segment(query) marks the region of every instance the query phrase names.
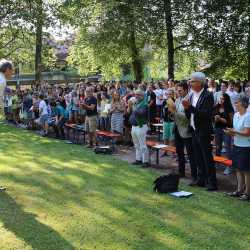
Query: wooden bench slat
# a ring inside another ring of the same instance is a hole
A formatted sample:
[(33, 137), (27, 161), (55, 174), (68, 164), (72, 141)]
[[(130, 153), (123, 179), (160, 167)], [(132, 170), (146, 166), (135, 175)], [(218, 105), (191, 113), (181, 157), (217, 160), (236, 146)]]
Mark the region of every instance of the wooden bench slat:
[[(224, 157), (219, 156), (215, 156), (213, 157), (214, 161), (215, 162), (221, 164), (225, 166), (230, 167), (232, 166), (232, 160), (230, 160)], [(161, 150), (167, 152), (176, 153), (176, 147), (172, 146), (165, 145), (167, 146), (165, 147), (157, 150)], [(160, 144), (159, 142), (147, 140), (146, 143), (147, 146), (152, 148)]]
[(112, 138), (116, 138), (121, 137), (121, 135), (116, 133), (113, 133), (109, 131), (98, 131), (96, 132), (97, 136), (103, 136)]
[(65, 127), (70, 128), (75, 128), (76, 124), (65, 124)]
[(149, 147), (153, 147), (160, 144), (158, 143), (160, 142), (154, 141), (147, 140), (146, 143), (147, 146)]
[(232, 160), (230, 160), (224, 157), (218, 156), (214, 156), (214, 161), (223, 165), (230, 166), (232, 166)]

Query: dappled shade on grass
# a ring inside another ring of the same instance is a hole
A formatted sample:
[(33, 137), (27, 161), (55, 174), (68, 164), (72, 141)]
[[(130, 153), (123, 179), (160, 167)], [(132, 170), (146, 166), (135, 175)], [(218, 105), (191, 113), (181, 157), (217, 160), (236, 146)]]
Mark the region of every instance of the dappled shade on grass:
[[(0, 209), (6, 211), (0, 217), (0, 233), (4, 236), (0, 244), (0, 249), (112, 249), (249, 249), (250, 241), (250, 235), (249, 204), (225, 197), (219, 193), (208, 193), (202, 190), (183, 186), (184, 190), (192, 190), (196, 194), (188, 199), (177, 199), (164, 195), (155, 194), (152, 190), (152, 183), (157, 174), (152, 171), (135, 168), (126, 163), (111, 156), (98, 156), (81, 146), (64, 144), (60, 141), (39, 137), (31, 133), (0, 124), (0, 183), (8, 186), (8, 194), (0, 194)], [(14, 212), (18, 216), (11, 216)], [(13, 242), (12, 246), (7, 242)]]
[(51, 227), (45, 226), (47, 225), (41, 223), (36, 219), (36, 215), (30, 213), (24, 212), (21, 206), (17, 204), (15, 200), (6, 193), (1, 193), (0, 196), (1, 201), (0, 208), (0, 219), (3, 224), (4, 228), (14, 233), (17, 238), (24, 240), (26, 244), (30, 246), (34, 249), (43, 250), (47, 248), (47, 246), (51, 246), (51, 249), (74, 249), (73, 246), (64, 239), (55, 231)]

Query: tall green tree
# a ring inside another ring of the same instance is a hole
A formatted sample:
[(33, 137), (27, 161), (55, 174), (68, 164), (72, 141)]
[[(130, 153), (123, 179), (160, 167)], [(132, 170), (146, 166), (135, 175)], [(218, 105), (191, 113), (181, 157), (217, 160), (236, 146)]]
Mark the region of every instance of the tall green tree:
[[(102, 53), (95, 53), (95, 57), (98, 57), (97, 61), (101, 61), (105, 52), (110, 61), (113, 61), (117, 57), (125, 59), (127, 61), (121, 61), (121, 64), (125, 64), (130, 63), (134, 73), (134, 76), (137, 81), (141, 81), (143, 77), (143, 63), (142, 52), (153, 31), (152, 27), (154, 22), (157, 20), (157, 15), (155, 14), (150, 1), (142, 0), (136, 1), (128, 0), (118, 1), (110, 0), (104, 1), (96, 0), (94, 1), (67, 1), (66, 5), (69, 19), (71, 23), (81, 27), (81, 30), (85, 30), (81, 34), (84, 41), (89, 44), (93, 51), (102, 51)], [(119, 56), (119, 54), (123, 55), (127, 53), (127, 57)], [(72, 15), (77, 18), (72, 19)], [(106, 59), (103, 63), (107, 63)]]
[(233, 75), (250, 79), (250, 2), (245, 0), (232, 0), (216, 1), (210, 0), (202, 1), (196, 0), (197, 5), (193, 5), (193, 8), (196, 13), (193, 17), (192, 21), (193, 31), (193, 35), (196, 41), (196, 44), (200, 49), (208, 52), (208, 58), (212, 65), (208, 72), (217, 76), (223, 76), (223, 72), (227, 71), (236, 72)]

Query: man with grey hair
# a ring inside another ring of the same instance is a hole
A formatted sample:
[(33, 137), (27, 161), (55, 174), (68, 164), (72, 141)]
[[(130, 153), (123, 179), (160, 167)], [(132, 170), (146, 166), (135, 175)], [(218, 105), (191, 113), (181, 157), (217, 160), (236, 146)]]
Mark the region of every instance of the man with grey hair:
[[(1, 60), (0, 61), (0, 113), (2, 113), (2, 109), (4, 108), (4, 93), (6, 86), (7, 79), (8, 80), (12, 78), (13, 71), (13, 67), (12, 63), (4, 59), (3, 59)], [(6, 187), (4, 187), (0, 186), (0, 191), (5, 191), (6, 189)]]
[(187, 117), (190, 118), (190, 123), (192, 134), (192, 140), (193, 148), (195, 156), (196, 163), (198, 170), (197, 180), (193, 181), (190, 185), (195, 186), (207, 187), (207, 191), (212, 191), (217, 190), (216, 171), (212, 153), (212, 147), (211, 143), (213, 127), (212, 124), (212, 114), (213, 110), (214, 102), (213, 94), (207, 91), (204, 86), (206, 79), (205, 74), (201, 72), (196, 72), (191, 75), (191, 87), (192, 89), (188, 99), (184, 99), (182, 103), (186, 112)]
[(1, 60), (0, 61), (0, 109), (4, 108), (3, 107), (3, 102), (4, 92), (6, 85), (7, 80), (10, 80), (12, 78), (13, 72), (13, 66), (11, 62), (4, 59), (3, 59)]
[(148, 151), (146, 143), (146, 137), (148, 129), (147, 123), (148, 121), (148, 107), (147, 98), (145, 98), (145, 92), (139, 89), (135, 91), (136, 103), (135, 103), (133, 111), (129, 119), (131, 126), (132, 124), (132, 129), (131, 133), (133, 142), (136, 150), (136, 161), (132, 164), (137, 165), (142, 165), (142, 167), (148, 167), (148, 159), (149, 161)]

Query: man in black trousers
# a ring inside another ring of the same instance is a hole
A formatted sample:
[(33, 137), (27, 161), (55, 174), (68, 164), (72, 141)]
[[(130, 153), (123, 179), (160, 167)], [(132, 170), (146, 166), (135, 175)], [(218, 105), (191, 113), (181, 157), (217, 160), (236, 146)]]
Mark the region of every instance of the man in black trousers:
[(175, 141), (176, 151), (178, 158), (179, 173), (180, 177), (185, 177), (185, 156), (184, 149), (186, 148), (187, 153), (189, 160), (191, 171), (191, 176), (193, 181), (197, 181), (197, 168), (193, 150), (192, 147), (192, 135), (190, 129), (190, 120), (186, 117), (185, 110), (182, 104), (182, 101), (187, 97), (188, 93), (188, 86), (186, 81), (183, 81), (177, 84), (177, 91), (178, 97), (175, 102), (175, 107), (174, 105), (173, 109), (175, 124), (174, 132), (175, 134)]
[(198, 170), (197, 180), (193, 181), (190, 185), (195, 186), (207, 187), (207, 191), (213, 191), (217, 190), (217, 186), (216, 171), (212, 153), (212, 146), (211, 144), (213, 127), (212, 126), (212, 114), (214, 102), (213, 94), (204, 89), (206, 78), (204, 74), (200, 72), (196, 72), (191, 75), (191, 91), (188, 99), (184, 99), (182, 103), (185, 109), (187, 117), (190, 118), (190, 123), (192, 134), (192, 141), (195, 158)]

